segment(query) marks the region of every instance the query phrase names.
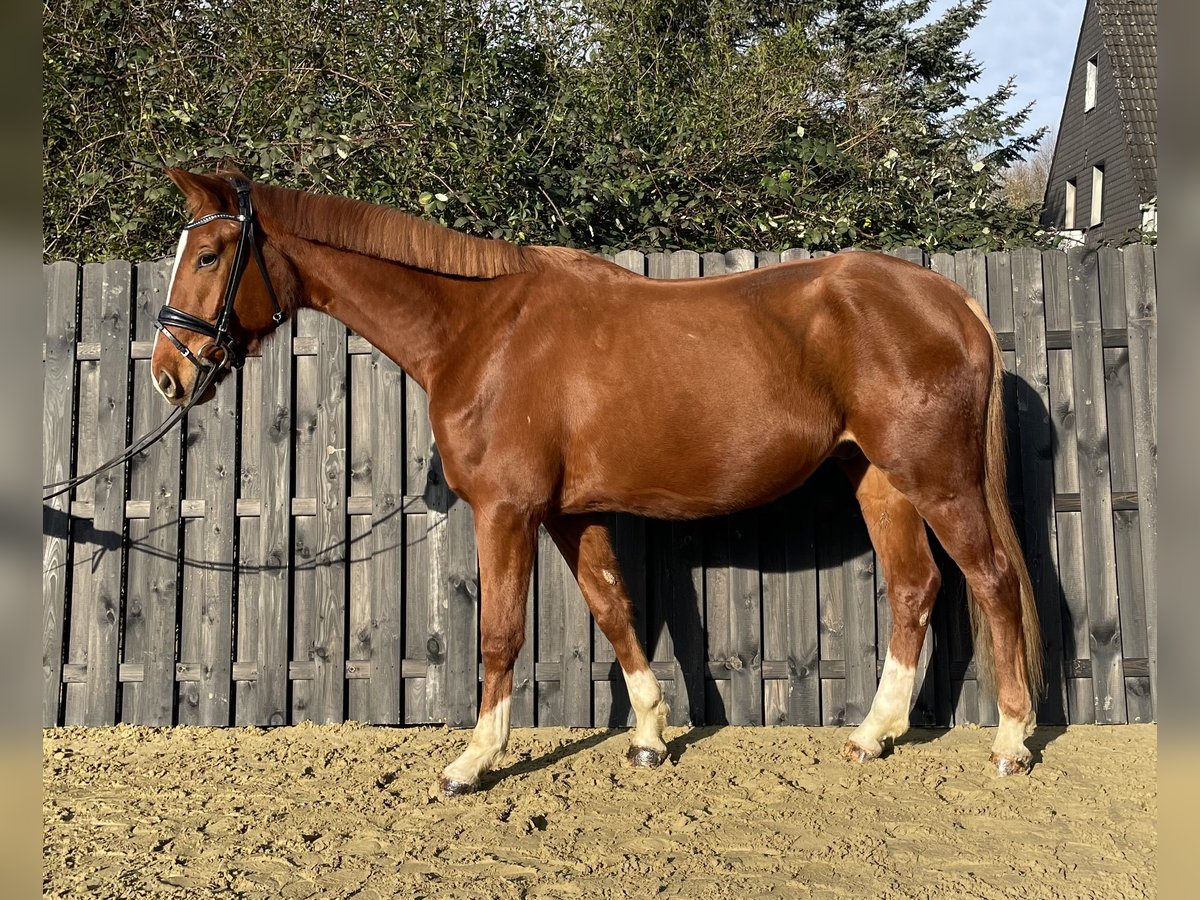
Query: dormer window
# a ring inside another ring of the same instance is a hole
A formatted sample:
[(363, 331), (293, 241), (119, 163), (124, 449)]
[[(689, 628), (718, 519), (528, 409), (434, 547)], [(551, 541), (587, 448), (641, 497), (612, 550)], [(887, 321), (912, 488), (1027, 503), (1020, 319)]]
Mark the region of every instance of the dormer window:
[(1085, 99), (1084, 108), (1085, 112), (1089, 111), (1095, 107), (1096, 103), (1097, 80), (1098, 66), (1098, 53), (1087, 60), (1086, 67)]

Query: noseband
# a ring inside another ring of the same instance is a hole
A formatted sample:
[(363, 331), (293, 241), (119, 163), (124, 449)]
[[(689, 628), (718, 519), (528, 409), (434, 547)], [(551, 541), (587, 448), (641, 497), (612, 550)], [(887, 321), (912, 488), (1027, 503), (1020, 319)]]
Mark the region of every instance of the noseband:
[[(267, 270), (256, 238), (255, 216), (250, 194), (251, 186), (246, 180), (234, 177), (230, 180), (237, 193), (238, 214), (212, 213), (196, 219), (183, 226), (185, 232), (219, 220), (230, 220), (242, 223), (222, 307), (215, 324), (165, 304), (159, 311), (155, 326), (201, 373), (214, 366), (218, 368), (228, 365), (239, 369), (244, 361), (244, 349), (239, 347), (229, 329), (234, 312), (234, 301), (251, 251), (275, 308), (272, 323), (279, 324), (285, 317)], [(210, 338), (210, 342), (194, 353), (170, 331), (172, 327), (187, 329)]]

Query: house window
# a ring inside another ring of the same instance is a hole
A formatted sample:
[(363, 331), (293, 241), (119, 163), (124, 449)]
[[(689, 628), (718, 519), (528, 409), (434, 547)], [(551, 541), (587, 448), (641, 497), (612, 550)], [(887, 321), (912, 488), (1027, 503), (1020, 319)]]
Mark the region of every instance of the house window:
[(1097, 78), (1098, 66), (1098, 54), (1088, 59), (1086, 65), (1086, 79), (1084, 112), (1088, 111), (1095, 107), (1096, 103)]
[(1064, 229), (1071, 230), (1075, 228), (1076, 216), (1076, 183), (1075, 179), (1069, 179), (1066, 183), (1065, 208), (1064, 215)]
[(1091, 203), (1090, 226), (1100, 225), (1102, 221), (1102, 211), (1104, 176), (1103, 164), (1092, 167), (1092, 188)]

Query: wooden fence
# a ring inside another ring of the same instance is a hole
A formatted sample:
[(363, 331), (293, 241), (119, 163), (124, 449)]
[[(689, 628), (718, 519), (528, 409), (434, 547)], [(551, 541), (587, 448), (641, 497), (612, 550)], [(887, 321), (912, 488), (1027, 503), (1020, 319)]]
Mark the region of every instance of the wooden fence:
[[(281, 724), (307, 720), (471, 724), (478, 693), (478, 581), (470, 510), (443, 485), (421, 390), (368, 344), (329, 318), (301, 313), (184, 423), (129, 465), (44, 504), (43, 724)], [(1051, 686), (1039, 712), (1043, 722), (1132, 722), (1153, 720), (1156, 706), (1156, 316), (1153, 248), (937, 254), (897, 251), (958, 281), (986, 306), (1005, 350), (1011, 492), (1041, 611)], [(863, 719), (874, 691), (889, 632), (886, 594), (857, 505), (839, 473), (824, 467), (801, 490), (760, 510), (699, 522), (667, 523), (615, 516), (618, 551), (655, 672), (665, 685), (674, 723), (847, 724)], [(44, 480), (89, 469), (162, 420), (168, 410), (148, 377), (153, 317), (164, 299), (170, 261), (46, 265)], [(511, 720), (517, 725), (626, 725), (631, 711), (611, 648), (592, 622), (568, 570), (543, 532), (531, 591), (526, 644), (517, 665)], [(961, 576), (940, 552), (945, 584), (926, 642), (914, 724), (995, 723), (995, 706), (976, 686)], [(728, 253), (618, 254), (617, 263), (657, 279), (711, 275), (808, 256), (735, 250)]]

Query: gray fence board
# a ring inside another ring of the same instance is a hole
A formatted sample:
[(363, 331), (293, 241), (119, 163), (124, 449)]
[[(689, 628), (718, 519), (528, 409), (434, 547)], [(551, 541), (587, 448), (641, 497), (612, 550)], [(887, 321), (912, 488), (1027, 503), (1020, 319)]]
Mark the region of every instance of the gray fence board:
[[(240, 518), (236, 526), (240, 565), (237, 575), (236, 631), (234, 642), (237, 660), (253, 663), (258, 654), (260, 605), (258, 588), (263, 559), (259, 516)], [(238, 499), (261, 501), (262, 422), (265, 411), (262, 401), (262, 380), (263, 358), (254, 355), (246, 360), (241, 373), (241, 389), (239, 473)], [(242, 726), (258, 724), (258, 683), (257, 679), (234, 681), (234, 724)]]
[[(71, 578), (72, 595), (67, 614), (66, 664), (86, 667), (88, 663), (87, 641), (90, 630), (89, 609), (98, 589), (96, 559), (104, 551), (97, 540), (95, 525), (93, 519), (73, 516), (70, 523), (71, 541)], [(78, 361), (77, 370), (75, 437), (76, 472), (90, 471), (104, 460), (97, 446), (97, 416), (99, 381), (98, 359), (94, 357)], [(93, 289), (82, 293), (78, 331), (79, 341), (98, 344), (100, 304), (97, 292)], [(63, 725), (84, 725), (86, 716), (86, 683), (67, 680), (64, 671), (64, 696)], [(73, 492), (75, 502), (93, 504), (97, 484), (92, 480), (79, 485)]]
[(817, 621), (818, 617), (817, 563), (816, 552), (816, 521), (811, 505), (804, 505), (784, 522), (785, 569), (787, 576), (788, 677), (789, 683), (788, 712), (790, 724), (820, 724), (820, 689)]
[(203, 499), (204, 516), (184, 519), (184, 549), (191, 564), (185, 566), (183, 590), (181, 662), (200, 664), (200, 680), (179, 684), (179, 720), (202, 725), (228, 725), (231, 690), (231, 637), (234, 552), (236, 527), (235, 504), (237, 489), (236, 455), (238, 407), (234, 375), (226, 376), (231, 383), (218, 391), (212, 400), (190, 412), (187, 418), (187, 497)]
[[(436, 592), (430, 574), (433, 518), (437, 512), (405, 513), (405, 547), (404, 562), (407, 594), (405, 600), (405, 658), (425, 660), (426, 676), (404, 679), (404, 722), (411, 723), (440, 721), (444, 714), (444, 627), (438, 614), (439, 607), (431, 601)], [(428, 486), (433, 457), (433, 440), (428, 419), (428, 397), (412, 378), (404, 377), (404, 402), (406, 427), (404, 488), (406, 496), (423, 495)]]
[[(730, 562), (731, 546), (729, 521), (725, 518), (706, 520), (703, 540), (704, 564), (704, 577), (706, 661), (707, 668), (728, 673), (733, 665), (732, 608), (733, 600)], [(730, 683), (727, 675), (721, 680), (706, 681), (705, 690), (706, 721), (715, 724), (728, 724), (731, 706)]]
[(589, 611), (574, 577), (562, 556), (556, 552), (553, 564), (546, 566), (555, 572), (554, 587), (562, 594), (564, 627), (561, 673), (561, 690), (564, 707), (564, 724), (570, 726), (589, 726), (592, 722), (592, 622)]
[(1080, 485), (1085, 579), (1087, 594), (1093, 682), (1097, 721), (1106, 723), (1125, 719), (1125, 689), (1120, 648), (1120, 625), (1116, 591), (1113, 521), (1103, 363), (1098, 262), (1096, 252), (1072, 248), (1067, 254), (1073, 268), (1069, 292), (1072, 315), (1072, 352), (1077, 369), (1074, 384), (1080, 461)]
[(730, 590), (732, 641), (732, 653), (730, 657), (730, 702), (729, 723), (735, 725), (763, 725), (761, 626), (762, 591), (759, 554), (759, 510), (749, 510), (731, 516), (729, 528), (730, 551), (733, 561), (730, 570)]
[[(540, 528), (538, 536), (536, 571), (538, 615), (536, 625), (538, 663), (560, 663), (563, 657), (565, 629), (565, 601), (564, 564), (551, 537), (544, 528)], [(566, 724), (561, 679), (550, 681), (538, 679), (536, 692), (537, 712), (537, 726), (554, 726)]]
[[(85, 725), (113, 725), (116, 719), (123, 566), (126, 476), (124, 467), (116, 467), (95, 479), (93, 521), (98, 540), (110, 548), (96, 559), (97, 589), (92, 597), (87, 648), (87, 708)], [(84, 274), (84, 305), (99, 303), (100, 315), (97, 337), (100, 343), (96, 421), (96, 446), (100, 460), (115, 456), (127, 443), (127, 402), (130, 353), (131, 267), (124, 261), (85, 265)]]
[(345, 639), (347, 574), (345, 553), (348, 437), (346, 422), (347, 380), (346, 327), (330, 317), (318, 315), (314, 330), (317, 341), (317, 403), (313, 446), (316, 452), (315, 493), (315, 574), (316, 602), (311, 651), (315, 667), (310, 711), (312, 719), (322, 722), (339, 722), (345, 718), (344, 700), (346, 672)]
[[(828, 508), (822, 508), (821, 512), (825, 518), (825, 539), (820, 542), (817, 553), (817, 574), (819, 589), (819, 648), (821, 660), (845, 661), (845, 581), (842, 576), (842, 560), (845, 554), (846, 526), (842, 520), (848, 517), (844, 514), (835, 521)], [(846, 689), (843, 666), (843, 678), (822, 678), (821, 715), (823, 725), (841, 725), (846, 723)], [(872, 664), (874, 660), (874, 652), (872, 647)]]
[[(371, 721), (370, 690), (375, 674), (370, 663), (370, 609), (372, 554), (372, 460), (374, 423), (371, 384), (373, 360), (369, 353), (349, 356), (347, 370), (349, 396), (348, 451), (348, 504), (358, 500), (367, 506), (366, 511), (348, 514), (348, 543), (347, 552), (348, 580), (347, 641), (346, 656), (351, 666), (365, 670), (366, 677), (351, 679), (347, 686), (347, 718), (359, 721)], [(408, 595), (416, 610), (421, 608), (423, 597), (411, 586)], [(422, 700), (417, 721), (424, 721), (423, 685), (421, 685)], [(406, 704), (406, 711), (416, 705), (413, 701)], [(414, 689), (412, 683), (406, 683), (406, 690)]]
[(851, 506), (843, 525), (843, 558), (841, 567), (844, 629), (843, 640), (843, 655), (845, 662), (845, 704), (844, 723), (859, 724), (865, 719), (875, 692), (877, 681), (876, 609), (875, 560), (864, 522)]
[[(130, 498), (148, 500), (148, 518), (130, 521), (124, 661), (143, 665), (142, 681), (124, 687), (122, 721), (161, 727), (175, 722), (175, 681), (177, 613), (182, 487), (180, 478), (182, 426), (176, 426), (157, 444), (138, 456), (130, 467)], [(134, 340), (154, 340), (153, 318), (164, 301), (169, 279), (169, 260), (141, 263), (137, 268), (137, 290), (134, 327)], [(149, 360), (133, 361), (133, 433), (144, 434), (164, 420), (168, 409), (153, 386)], [(216, 724), (228, 724), (227, 718)]]
[[(43, 403), (43, 483), (63, 481), (71, 476), (74, 425), (78, 271), (76, 263), (63, 261), (43, 267), (46, 302)], [(43, 503), (42, 726), (58, 725), (63, 699), (63, 652), (69, 596), (70, 552), (71, 548), (69, 511), (72, 492), (68, 491)]]
[(405, 463), (402, 453), (404, 378), (402, 370), (377, 350), (372, 355), (371, 402), (369, 415), (373, 418), (371, 462), (372, 480), (371, 565), (369, 631), (365, 641), (371, 666), (370, 697), (371, 722), (397, 724), (403, 722), (401, 704), (402, 652), (402, 587), (404, 583), (403, 527), (404, 522), (403, 479)]
[[(1071, 659), (1090, 659), (1086, 589), (1082, 569), (1083, 535), (1079, 511), (1061, 511), (1055, 502), (1058, 539), (1059, 578), (1062, 595), (1064, 657)], [(1071, 349), (1048, 349), (1055, 491), (1078, 493), (1080, 485), (1074, 387), (1075, 374)], [(1063, 331), (1071, 328), (1070, 280), (1067, 256), (1062, 250), (1043, 252), (1043, 284), (1046, 306), (1047, 330)], [(1095, 720), (1095, 701), (1090, 677), (1067, 677), (1068, 717), (1070, 722), (1091, 722)]]
[[(315, 661), (314, 645), (317, 598), (316, 560), (320, 547), (316, 533), (316, 515), (294, 515), (292, 521), (293, 535), (292, 618), (290, 659)], [(295, 395), (293, 446), (293, 493), (296, 498), (314, 501), (317, 493), (317, 442), (315, 438), (318, 397), (318, 356), (298, 356), (294, 361)], [(312, 707), (315, 684), (309, 678), (292, 681), (290, 696), (290, 720), (299, 722), (314, 719)], [(302, 310), (295, 316), (294, 329), (297, 338), (309, 337), (316, 318)]]
[(1156, 295), (1153, 251), (1144, 245), (1132, 245), (1123, 251), (1133, 409), (1136, 478), (1139, 501), (1138, 522), (1141, 542), (1143, 591), (1146, 601), (1147, 642), (1150, 664), (1149, 687), (1152, 710), (1157, 708), (1157, 391)]
[[(1136, 510), (1114, 510), (1114, 545), (1121, 642), (1120, 655), (1144, 658), (1148, 655), (1146, 619), (1140, 540)], [(1132, 392), (1128, 347), (1104, 347), (1103, 358), (1111, 489), (1115, 492), (1137, 492)], [(1110, 330), (1128, 328), (1122, 252), (1117, 248), (1105, 247), (1098, 250), (1101, 316), (1102, 328)], [(1127, 705), (1131, 698), (1139, 703), (1145, 694), (1140, 685), (1131, 684), (1128, 674), (1125, 679)]]
[[(526, 596), (526, 612), (523, 647), (514, 666), (513, 688), (510, 708), (511, 724), (515, 727), (533, 727), (536, 723), (535, 639), (534, 635), (535, 609), (535, 587), (532, 577)], [(595, 721), (608, 721), (596, 711), (596, 695), (602, 687), (608, 688), (607, 694), (611, 697), (611, 683), (598, 681), (594, 686), (593, 707)], [(599, 650), (601, 645), (593, 641), (593, 647)]]
[[(622, 575), (633, 609), (635, 630), (644, 647), (647, 629), (646, 615), (647, 603), (646, 573), (647, 569), (646, 519), (629, 515), (617, 515), (612, 517), (612, 543), (622, 570)], [(624, 678), (619, 670), (611, 685), (610, 695), (613, 706), (604, 718), (600, 718), (601, 711), (597, 710), (597, 724), (632, 725), (637, 720), (630, 704)], [(703, 603), (703, 593), (702, 589), (697, 603)], [(702, 578), (702, 571), (696, 574)]]
[(1048, 721), (1066, 723), (1066, 686), (1062, 660), (1062, 624), (1058, 584), (1057, 527), (1053, 506), (1053, 442), (1050, 417), (1050, 385), (1045, 335), (1046, 325), (1041, 253), (1031, 247), (1013, 251), (1012, 263), (1015, 339), (1015, 373), (1024, 385), (1018, 398), (1017, 421), (1021, 436), (1019, 461), (1022, 469), (1022, 521), (1026, 561), (1033, 586), (1042, 630), (1043, 646), (1035, 649), (1043, 653), (1047, 695), (1041, 701), (1039, 714)]
[(449, 491), (450, 505), (446, 515), (447, 567), (449, 578), (446, 681), (447, 723), (455, 727), (474, 726), (478, 710), (479, 632), (478, 607), (480, 596), (478, 563), (475, 545), (474, 522), (471, 508)]
[(257, 725), (279, 725), (287, 723), (289, 706), (288, 659), (288, 626), (291, 610), (290, 571), (292, 567), (291, 490), (293, 412), (292, 401), (292, 352), (293, 320), (287, 319), (279, 326), (272, 340), (264, 343), (260, 376), (261, 398), (259, 488), (261, 508), (259, 519), (260, 567), (258, 580)]

